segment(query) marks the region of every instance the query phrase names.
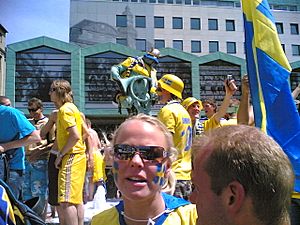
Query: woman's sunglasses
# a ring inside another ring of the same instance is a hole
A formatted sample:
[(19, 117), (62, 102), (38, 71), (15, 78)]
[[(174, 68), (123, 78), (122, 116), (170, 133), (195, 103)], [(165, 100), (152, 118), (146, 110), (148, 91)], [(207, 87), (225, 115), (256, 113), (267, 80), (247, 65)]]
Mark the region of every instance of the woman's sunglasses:
[(132, 146), (124, 144), (118, 144), (114, 145), (114, 157), (120, 160), (129, 160), (133, 158), (135, 154), (139, 154), (140, 157), (144, 160), (150, 160), (161, 161), (165, 158), (169, 156), (168, 152), (162, 147), (158, 146)]

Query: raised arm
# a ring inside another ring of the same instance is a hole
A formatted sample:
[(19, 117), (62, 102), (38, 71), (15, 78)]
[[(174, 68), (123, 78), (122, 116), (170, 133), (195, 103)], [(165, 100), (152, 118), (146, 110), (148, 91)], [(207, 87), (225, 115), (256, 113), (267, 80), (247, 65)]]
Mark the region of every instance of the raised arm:
[(297, 87), (293, 90), (292, 95), (295, 100), (299, 95), (300, 93), (300, 82)]
[(230, 100), (233, 95), (234, 94), (236, 90), (235, 89), (231, 89), (230, 86), (233, 82), (234, 83), (236, 82), (233, 80), (227, 81), (227, 78), (224, 82), (225, 90), (226, 90), (226, 94), (222, 103), (218, 111), (215, 113), (214, 118), (218, 123), (224, 115), (225, 115), (230, 104)]
[(246, 75), (244, 75), (242, 79), (242, 93), (240, 103), (237, 114), (237, 120), (238, 124), (251, 125), (255, 124), (254, 123), (254, 121), (253, 108), (251, 104), (250, 106), (250, 96), (249, 83), (248, 76)]

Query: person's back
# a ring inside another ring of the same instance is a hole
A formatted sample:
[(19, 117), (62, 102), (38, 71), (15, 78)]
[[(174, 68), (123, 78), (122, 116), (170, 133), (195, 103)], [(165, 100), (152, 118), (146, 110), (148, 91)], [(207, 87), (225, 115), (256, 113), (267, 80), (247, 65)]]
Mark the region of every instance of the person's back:
[(8, 163), (9, 172), (8, 174), (4, 174), (5, 171), (3, 162), (0, 163), (0, 178), (4, 178), (5, 175), (9, 176), (7, 182), (10, 187), (17, 198), (22, 198), (23, 172), (25, 168), (25, 160), (24, 162), (25, 155), (23, 146), (38, 142), (40, 141), (40, 137), (34, 126), (29, 122), (22, 112), (14, 108), (7, 106), (0, 105), (0, 119), (1, 123), (0, 130), (0, 153), (5, 153)]
[(165, 105), (162, 107), (157, 116), (160, 121), (166, 126), (173, 136), (173, 141), (176, 148), (178, 152), (178, 157), (176, 161), (172, 163), (172, 169), (176, 176), (177, 181), (176, 182), (174, 196), (181, 197), (187, 199), (191, 191), (191, 148), (193, 133), (192, 123), (189, 114), (186, 110), (181, 104), (182, 94), (184, 88), (184, 84), (182, 80), (178, 77), (172, 74), (166, 74), (158, 81), (158, 85), (157, 92), (159, 101)]

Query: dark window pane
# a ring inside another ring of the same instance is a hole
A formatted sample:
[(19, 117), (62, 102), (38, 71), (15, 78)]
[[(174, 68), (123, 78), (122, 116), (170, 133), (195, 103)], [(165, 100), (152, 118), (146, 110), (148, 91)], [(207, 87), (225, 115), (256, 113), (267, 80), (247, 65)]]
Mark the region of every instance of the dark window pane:
[(200, 5), (200, 0), (193, 0), (193, 5)]
[(213, 53), (219, 51), (219, 45), (218, 41), (209, 41), (209, 53)]
[(119, 27), (127, 27), (127, 16), (125, 15), (116, 15), (116, 26)]
[(295, 56), (300, 56), (300, 45), (292, 45), (292, 55)]
[(233, 20), (226, 20), (226, 31), (235, 31), (235, 21)]
[(22, 51), (16, 53), (16, 60), (15, 93), (15, 102), (26, 103), (31, 97), (36, 97), (46, 102), (50, 102), (49, 92), (50, 86), (53, 80), (58, 79), (63, 79), (67, 80), (71, 83), (71, 54), (63, 51), (44, 46), (45, 47), (40, 47), (26, 50)]
[(227, 53), (230, 54), (236, 54), (236, 43), (234, 42), (228, 42), (226, 43), (227, 45)]
[(164, 28), (164, 17), (154, 17), (154, 28)]
[(117, 44), (119, 44), (127, 46), (127, 39), (125, 38), (117, 38), (116, 41)]
[(181, 17), (174, 17), (172, 18), (173, 24), (173, 29), (183, 29), (183, 18)]
[(144, 39), (136, 39), (136, 49), (142, 51), (146, 51), (146, 40)]
[(144, 16), (136, 16), (135, 19), (135, 25), (136, 27), (145, 28), (146, 26), (146, 17)]
[(200, 53), (201, 51), (201, 41), (191, 41), (191, 52), (194, 53)]
[(161, 48), (165, 48), (165, 41), (163, 40), (154, 40), (154, 47), (158, 49)]
[(200, 30), (201, 28), (200, 18), (191, 18), (190, 21), (190, 25), (192, 30)]
[(181, 50), (182, 52), (183, 48), (183, 41), (181, 40), (173, 40), (173, 48), (179, 50)]
[(298, 24), (290, 24), (291, 34), (293, 34), (298, 35), (299, 33), (299, 29)]
[(218, 20), (216, 19), (208, 19), (208, 29), (211, 30), (218, 30)]
[(284, 33), (283, 28), (283, 23), (275, 23), (276, 25), (277, 30), (278, 34), (283, 34)]

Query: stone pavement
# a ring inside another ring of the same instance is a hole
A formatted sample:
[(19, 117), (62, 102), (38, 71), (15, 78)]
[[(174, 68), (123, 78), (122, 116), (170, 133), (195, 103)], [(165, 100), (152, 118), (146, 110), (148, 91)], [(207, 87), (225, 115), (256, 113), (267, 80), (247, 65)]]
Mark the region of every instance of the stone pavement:
[[(119, 203), (119, 199), (107, 199), (106, 203), (99, 209), (95, 209), (93, 205), (93, 201), (88, 202), (84, 205), (85, 211), (84, 219), (85, 223), (83, 224), (88, 225), (90, 222), (92, 217), (96, 214), (102, 211), (112, 207), (117, 204)], [(46, 224), (51, 225), (57, 225), (59, 224), (59, 220), (56, 212), (55, 218), (52, 218), (50, 217), (46, 219)], [(49, 215), (51, 211), (50, 207), (48, 207), (48, 209)]]

